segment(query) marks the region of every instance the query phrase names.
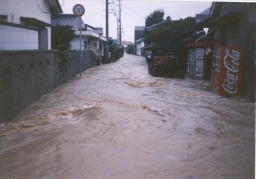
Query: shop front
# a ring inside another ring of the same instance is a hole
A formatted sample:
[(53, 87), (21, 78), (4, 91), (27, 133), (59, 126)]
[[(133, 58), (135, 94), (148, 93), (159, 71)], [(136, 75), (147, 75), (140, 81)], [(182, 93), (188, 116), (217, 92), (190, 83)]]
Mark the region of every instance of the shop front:
[(187, 45), (188, 51), (187, 70), (187, 74), (191, 79), (200, 80), (210, 80), (211, 76), (212, 53), (212, 52), (214, 44), (214, 41), (199, 41), (197, 42), (192, 42), (188, 44)]

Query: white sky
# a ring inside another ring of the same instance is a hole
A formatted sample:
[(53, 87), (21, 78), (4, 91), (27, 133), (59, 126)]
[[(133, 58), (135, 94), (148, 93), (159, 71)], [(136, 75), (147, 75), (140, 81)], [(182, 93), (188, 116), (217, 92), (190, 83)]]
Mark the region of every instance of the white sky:
[[(164, 9), (165, 14), (164, 19), (168, 16), (170, 16), (172, 20), (177, 20), (181, 18), (183, 19), (190, 16), (193, 17), (197, 14), (212, 6), (210, 1), (183, 1), (161, 0), (122, 0), (121, 13), (121, 20), (123, 31), (122, 40), (134, 42), (134, 30), (135, 26), (145, 26), (145, 17), (152, 12), (157, 9)], [(72, 9), (75, 4), (82, 4), (85, 8), (85, 14), (81, 17), (85, 23), (94, 27), (102, 27), (104, 32), (104, 37), (106, 34), (106, 24), (105, 22), (106, 18), (105, 11), (106, 3), (105, 5), (106, 0), (58, 0), (61, 6), (64, 14), (71, 14), (73, 13)], [(114, 13), (109, 13), (109, 37), (116, 39), (117, 37), (117, 19)], [(109, 5), (109, 9), (113, 9), (113, 3), (114, 1), (117, 13), (119, 13), (119, 9), (118, 4), (119, 0), (109, 0), (110, 4)]]

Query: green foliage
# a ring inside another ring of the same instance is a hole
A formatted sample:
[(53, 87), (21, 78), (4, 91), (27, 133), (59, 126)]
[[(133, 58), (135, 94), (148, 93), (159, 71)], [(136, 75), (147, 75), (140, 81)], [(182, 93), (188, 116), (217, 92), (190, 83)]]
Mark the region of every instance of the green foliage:
[(90, 47), (89, 50), (93, 52), (92, 53), (93, 57), (96, 61), (100, 59), (100, 54), (101, 56), (99, 49), (97, 49), (94, 47)]
[(71, 28), (70, 26), (62, 26), (58, 25), (53, 27), (52, 28), (51, 36), (52, 40), (52, 49), (58, 49), (59, 51), (58, 60), (60, 68), (61, 67), (65, 67), (69, 65), (70, 63), (68, 60), (68, 54), (67, 49), (70, 49), (71, 45), (70, 46), (70, 42), (74, 37), (75, 33)]
[(129, 54), (134, 54), (134, 45), (128, 45), (126, 52)]
[(51, 28), (52, 30), (51, 34), (52, 42), (52, 49), (56, 49), (61, 50), (69, 49), (71, 47), (70, 42), (74, 37), (75, 33), (70, 26), (62, 26), (58, 25)]
[(146, 27), (148, 27), (154, 24), (156, 24), (163, 21), (164, 20), (163, 17), (165, 13), (163, 9), (158, 9), (156, 10), (152, 13), (146, 17), (145, 26)]
[(65, 67), (71, 64), (70, 63), (68, 60), (68, 51), (66, 50), (59, 50), (58, 59), (59, 67)]
[(124, 52), (124, 48), (119, 46), (110, 46), (109, 48), (109, 52), (111, 52), (111, 62), (113, 62), (117, 60), (122, 57)]
[(155, 41), (160, 42), (164, 40), (176, 41), (175, 42), (176, 44), (180, 44), (181, 42), (187, 38), (189, 38), (191, 34), (185, 31), (195, 25), (195, 18), (191, 17), (187, 17), (187, 18), (174, 21), (170, 20), (167, 20), (160, 25), (161, 26), (156, 27), (149, 32), (145, 33), (144, 39), (145, 43), (150, 43), (148, 42)]

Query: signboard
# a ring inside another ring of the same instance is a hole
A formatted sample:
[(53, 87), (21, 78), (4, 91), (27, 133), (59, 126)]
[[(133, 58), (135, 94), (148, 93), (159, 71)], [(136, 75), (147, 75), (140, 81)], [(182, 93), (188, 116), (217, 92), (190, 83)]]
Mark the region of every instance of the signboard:
[(152, 58), (152, 51), (146, 51), (146, 58)]
[(241, 95), (242, 83), (243, 66), (244, 56), (244, 49), (241, 47), (223, 47), (222, 49), (223, 55), (221, 55), (220, 70), (220, 78), (219, 89), (218, 94), (221, 95), (227, 95), (227, 94), (236, 96)]
[(76, 4), (73, 8), (73, 13), (77, 16), (83, 16), (85, 12), (85, 8), (80, 4)]

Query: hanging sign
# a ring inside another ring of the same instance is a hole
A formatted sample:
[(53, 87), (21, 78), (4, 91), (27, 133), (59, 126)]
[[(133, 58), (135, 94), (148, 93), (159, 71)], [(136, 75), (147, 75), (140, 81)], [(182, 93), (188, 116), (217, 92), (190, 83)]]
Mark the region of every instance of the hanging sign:
[(208, 47), (209, 48), (205, 49), (205, 54), (208, 55), (212, 50)]
[(73, 8), (73, 13), (77, 16), (83, 16), (85, 12), (85, 7), (84, 9), (83, 5), (79, 4), (76, 4)]

